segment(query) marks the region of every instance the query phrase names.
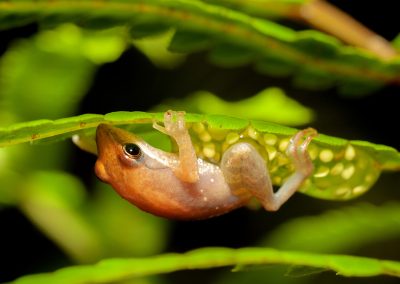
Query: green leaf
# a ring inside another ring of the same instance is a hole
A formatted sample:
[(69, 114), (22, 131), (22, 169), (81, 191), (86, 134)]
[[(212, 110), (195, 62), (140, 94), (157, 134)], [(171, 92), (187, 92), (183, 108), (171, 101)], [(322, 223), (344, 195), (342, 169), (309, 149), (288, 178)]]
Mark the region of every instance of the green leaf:
[(169, 46), (169, 50), (173, 52), (183, 53), (187, 53), (200, 51), (209, 48), (213, 45), (213, 40), (208, 33), (191, 30), (179, 29), (175, 33), (171, 41)]
[[(103, 22), (108, 27), (124, 25), (130, 27), (132, 33), (136, 38), (157, 34), (170, 28), (176, 29), (176, 34), (172, 39), (170, 49), (181, 52), (191, 52), (210, 47), (212, 60), (225, 66), (239, 66), (251, 62), (257, 65), (258, 69), (269, 74), (282, 75), (294, 72), (295, 80), (301, 86), (314, 89), (319, 89), (337, 85), (344, 92), (362, 94), (388, 83), (399, 84), (400, 63), (398, 59), (384, 61), (358, 49), (345, 46), (333, 38), (315, 31), (298, 32), (265, 19), (261, 19), (221, 6), (213, 5), (194, 0), (151, 0), (144, 2), (139, 0), (125, 1), (51, 1), (39, 1), (0, 2), (0, 24), (10, 25), (9, 19), (14, 17), (14, 26), (31, 21), (62, 22), (74, 22), (89, 26), (94, 22)], [(352, 82), (371, 82), (366, 88), (359, 88)], [(349, 53), (356, 56), (358, 60), (348, 60)], [(286, 62), (285, 67), (277, 68), (279, 62)], [(303, 72), (310, 69), (314, 72)], [(297, 73), (301, 77), (296, 79)]]
[(188, 269), (202, 269), (238, 265), (288, 264), (333, 270), (339, 275), (351, 277), (368, 277), (380, 275), (387, 275), (400, 277), (400, 263), (395, 261), (381, 260), (363, 257), (340, 255), (328, 255), (299, 252), (283, 251), (267, 248), (245, 248), (239, 249), (217, 248), (204, 248), (181, 254), (168, 254), (145, 258), (106, 259), (94, 265), (77, 266), (61, 269), (52, 273), (46, 273), (21, 277), (12, 283), (19, 284), (52, 283), (57, 284), (66, 283), (70, 284), (81, 283), (107, 283), (125, 280), (150, 275), (171, 272)]
[(247, 49), (245, 45), (241, 46), (237, 45), (235, 46), (223, 44), (220, 44), (213, 48), (209, 55), (210, 60), (214, 63), (218, 65), (223, 67), (227, 67), (231, 68), (244, 65), (252, 62), (258, 56), (251, 49)]
[(323, 253), (341, 253), (361, 248), (380, 241), (390, 240), (400, 236), (400, 204), (392, 202), (381, 206), (375, 206), (371, 204), (360, 204), (349, 207), (343, 207), (338, 210), (333, 210), (325, 212), (320, 215), (295, 218), (277, 227), (262, 243), (266, 246), (286, 250), (298, 250)]
[(101, 242), (95, 228), (78, 212), (77, 208), (81, 207), (85, 199), (85, 189), (79, 180), (72, 176), (65, 173), (53, 171), (42, 171), (24, 175), (24, 182), (20, 184), (20, 195), (18, 204), (20, 209), (48, 236), (55, 242), (74, 259), (81, 262), (91, 262), (97, 260), (101, 251)]
[(41, 117), (56, 118), (72, 114), (80, 99), (86, 92), (89, 86), (97, 64), (113, 61), (119, 57), (126, 45), (119, 30), (92, 32), (85, 31), (71, 24), (67, 24), (58, 27), (57, 29), (44, 31), (27, 40), (20, 40), (14, 43), (1, 59), (0, 64), (0, 94), (2, 103), (8, 106), (5, 111), (12, 113), (13, 117), (19, 120), (29, 120), (33, 117)]
[[(106, 184), (99, 182), (96, 187), (95, 195), (90, 200), (86, 194), (86, 190), (77, 178), (66, 173), (55, 171), (35, 171), (24, 174), (24, 178), (18, 177), (18, 184), (10, 189), (11, 199), (0, 187), (0, 202), (15, 205), (50, 239), (58, 245), (70, 258), (80, 263), (85, 263), (97, 261), (102, 258), (115, 255), (124, 256), (143, 256), (160, 252), (164, 248), (166, 237), (166, 222), (134, 207), (120, 198), (110, 190)], [(146, 244), (140, 241), (146, 238)], [(104, 212), (108, 214), (104, 219)]]
[[(16, 172), (5, 167), (0, 167), (0, 205), (13, 205), (17, 204), (19, 197), (18, 185), (20, 184), (22, 177)], [(0, 152), (0, 156), (3, 154), (1, 148)], [(1, 159), (4, 157), (0, 157)], [(0, 161), (3, 162), (5, 161)]]
[(171, 30), (159, 35), (148, 37), (141, 39), (137, 39), (133, 40), (133, 45), (137, 48), (149, 58), (155, 66), (162, 68), (171, 69), (175, 67), (184, 61), (185, 57), (184, 55), (179, 54), (171, 52), (168, 49), (171, 39), (173, 35), (173, 31)]
[[(121, 112), (113, 112), (105, 115), (95, 114), (86, 114), (55, 120), (38, 120), (15, 124), (7, 127), (0, 128), (0, 147), (10, 146), (22, 143), (38, 141), (42, 139), (55, 137), (65, 134), (68, 138), (82, 131), (97, 127), (101, 123), (108, 123), (116, 125), (143, 124), (152, 124), (153, 121), (162, 122), (163, 117), (163, 113), (129, 112), (119, 111)], [(185, 114), (186, 122), (191, 123), (205, 123), (224, 130), (242, 130), (252, 125), (258, 132), (271, 134), (291, 136), (298, 130), (263, 121), (255, 121), (220, 115), (211, 115)], [(334, 149), (345, 147), (349, 144), (361, 148), (374, 156), (384, 169), (397, 169), (400, 165), (400, 153), (388, 146), (375, 144), (369, 142), (357, 141), (351, 141), (321, 134), (312, 140), (323, 146)]]
[(274, 54), (267, 54), (266, 56), (262, 58), (257, 62), (255, 66), (256, 70), (263, 74), (279, 77), (283, 77), (291, 75), (296, 71), (296, 67), (297, 67), (295, 63), (289, 59), (285, 58), (283, 58)]
[(222, 100), (217, 96), (211, 93), (204, 91), (197, 92), (183, 99), (167, 99), (158, 106), (153, 109), (156, 111), (165, 111), (169, 109), (175, 109), (184, 110), (188, 112), (210, 114), (216, 114), (241, 117), (241, 118), (261, 120), (292, 126), (308, 124), (313, 120), (314, 114), (311, 109), (303, 106), (301, 104), (290, 98), (279, 88), (267, 88), (251, 97), (238, 101), (231, 102)]
[(400, 34), (398, 34), (394, 39), (392, 42), (393, 46), (398, 50), (400, 50)]
[(288, 17), (292, 16), (294, 10), (299, 9), (301, 5), (303, 5), (311, 0), (267, 0), (257, 1), (235, 0), (202, 0), (202, 1), (213, 4), (217, 5), (226, 6), (236, 10), (242, 11), (252, 15), (256, 15), (262, 17), (268, 17), (275, 18)]
[[(299, 191), (317, 198), (339, 200), (347, 200), (358, 196), (367, 191), (377, 180), (382, 170), (400, 170), (400, 154), (396, 149), (383, 145), (360, 141), (352, 141), (320, 134), (309, 145), (308, 150), (314, 165), (314, 171), (312, 175), (304, 184)], [(218, 163), (224, 151), (233, 143), (244, 141), (253, 143), (268, 162), (269, 169), (274, 185), (280, 185), (293, 172), (292, 166), (285, 152), (289, 139), (299, 130), (262, 121), (248, 120), (220, 115), (210, 115), (186, 114), (185, 119), (188, 125), (192, 140), (196, 147), (198, 156), (211, 162)], [(92, 131), (100, 123), (107, 123), (115, 125), (126, 125), (147, 124), (149, 131), (153, 122), (162, 122), (164, 113), (124, 112), (115, 112), (104, 115), (89, 114), (57, 120), (42, 120), (16, 124), (0, 130), (0, 147), (8, 146), (26, 142), (34, 142), (46, 138), (46, 141), (68, 137), (87, 131)], [(206, 147), (213, 147), (212, 155), (206, 155), (202, 149)]]
[[(335, 77), (331, 76), (327, 73), (323, 71), (316, 69), (312, 67), (304, 67), (304, 69), (302, 70), (295, 76), (293, 81), (296, 86), (309, 89), (310, 90), (320, 90), (329, 88), (335, 85), (335, 81), (336, 81)], [(344, 88), (344, 83), (339, 86), (344, 94), (350, 95), (351, 94), (353, 95), (355, 92), (348, 88)], [(364, 87), (360, 88), (358, 93), (363, 94), (369, 91), (369, 83), (368, 86), (364, 88)]]
[(149, 21), (151, 22), (137, 23), (136, 23), (131, 27), (130, 32), (131, 36), (135, 39), (138, 39), (150, 36), (152, 36), (164, 33), (170, 28), (166, 25), (161, 22), (161, 23), (154, 22)]
[(294, 265), (296, 266), (290, 266), (288, 270), (285, 275), (285, 276), (296, 277), (302, 277), (311, 275), (316, 274), (318, 274), (327, 270), (326, 268), (316, 267), (318, 268), (313, 267), (303, 266)]
[(109, 185), (98, 181), (95, 185), (93, 198), (87, 201), (82, 207), (82, 214), (95, 229), (102, 239), (101, 258), (118, 255), (119, 257), (144, 256), (153, 255), (164, 250), (168, 237), (168, 232), (167, 228), (170, 223), (166, 220), (149, 214), (141, 210), (127, 202), (110, 189)]

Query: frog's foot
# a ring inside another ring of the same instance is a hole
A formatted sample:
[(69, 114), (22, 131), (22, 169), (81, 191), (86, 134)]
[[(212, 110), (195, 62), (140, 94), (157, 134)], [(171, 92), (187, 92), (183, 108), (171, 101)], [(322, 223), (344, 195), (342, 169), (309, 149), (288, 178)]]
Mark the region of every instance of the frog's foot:
[(306, 177), (307, 177), (312, 173), (313, 169), (313, 165), (310, 157), (307, 151), (308, 146), (311, 141), (314, 137), (318, 135), (317, 131), (312, 128), (307, 128), (296, 133), (291, 139), (288, 147), (286, 153), (291, 160), (294, 166), (297, 173), (301, 174)]
[(164, 125), (166, 130), (169, 135), (175, 138), (187, 133), (188, 131), (186, 128), (185, 124), (185, 120), (184, 115), (185, 117), (185, 112), (183, 111), (174, 111), (170, 110), (164, 113)]
[(153, 127), (163, 133), (172, 137), (176, 142), (178, 147), (179, 157), (179, 164), (173, 168), (175, 175), (181, 180), (186, 182), (193, 183), (197, 182), (199, 178), (197, 160), (197, 158), (188, 130), (185, 125), (185, 119), (184, 121), (185, 112), (179, 111), (180, 112), (168, 110), (164, 115), (164, 126), (161, 126), (156, 123), (153, 123)]
[(184, 111), (175, 111), (169, 110), (164, 113), (164, 126), (160, 125), (155, 122), (153, 122), (153, 128), (157, 129), (157, 130), (178, 140), (182, 135), (186, 135), (188, 131), (186, 128), (184, 119), (185, 113)]
[(230, 147), (224, 154), (221, 161), (221, 169), (228, 184), (232, 191), (241, 193), (245, 189), (253, 196), (257, 198), (265, 209), (269, 211), (276, 211), (301, 187), (303, 183), (310, 175), (313, 169), (313, 165), (307, 151), (307, 148), (312, 139), (318, 133), (313, 129), (309, 128), (298, 132), (291, 139), (287, 150), (287, 154), (294, 164), (295, 172), (285, 181), (277, 192), (274, 192), (269, 173), (263, 158), (254, 147), (247, 143), (238, 143)]

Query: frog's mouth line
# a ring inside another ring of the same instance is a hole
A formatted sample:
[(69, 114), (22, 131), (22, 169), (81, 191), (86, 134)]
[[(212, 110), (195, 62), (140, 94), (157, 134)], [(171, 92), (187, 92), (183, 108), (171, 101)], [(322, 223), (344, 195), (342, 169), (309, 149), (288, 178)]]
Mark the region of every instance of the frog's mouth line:
[[(132, 133), (126, 131), (122, 129), (116, 128), (111, 125), (107, 124), (99, 124), (96, 133), (96, 139), (98, 155), (98, 159), (102, 160), (103, 155), (105, 160), (107, 155), (112, 155), (113, 152), (109, 150), (116, 147), (121, 147), (121, 150), (124, 144), (129, 143), (134, 143), (139, 145), (142, 151), (145, 151), (145, 153), (149, 154), (149, 148), (151, 148), (151, 151), (155, 153), (161, 153), (161, 151), (143, 143), (143, 140), (138, 137)], [(141, 163), (149, 169), (155, 170), (159, 170), (169, 168), (164, 163), (156, 158), (164, 155), (158, 154), (143, 157), (139, 163)]]

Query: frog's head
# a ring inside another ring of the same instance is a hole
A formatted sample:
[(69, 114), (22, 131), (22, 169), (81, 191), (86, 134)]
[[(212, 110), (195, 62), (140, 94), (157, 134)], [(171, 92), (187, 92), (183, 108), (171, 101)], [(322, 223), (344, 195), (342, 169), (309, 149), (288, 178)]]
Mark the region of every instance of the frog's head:
[(101, 124), (97, 127), (96, 138), (98, 158), (95, 165), (95, 172), (98, 178), (114, 187), (123, 197), (128, 198), (131, 193), (133, 194), (138, 188), (143, 188), (143, 184), (148, 173), (156, 169), (166, 168), (162, 158), (169, 154), (151, 146), (142, 139), (132, 133), (122, 129), (114, 127), (108, 124)]
[(154, 214), (162, 216), (175, 216), (177, 207), (176, 203), (171, 196), (171, 185), (177, 180), (169, 168), (168, 165), (177, 161), (175, 155), (155, 148), (148, 144), (141, 138), (125, 130), (106, 124), (101, 124), (97, 127), (96, 138), (98, 157), (95, 167), (95, 172), (99, 179), (111, 185), (119, 195), (141, 209)]
[(98, 158), (95, 165), (95, 173), (101, 180), (108, 183), (112, 183), (112, 181), (119, 178), (119, 172), (127, 167), (133, 166), (139, 161), (142, 154), (141, 150), (137, 143), (139, 138), (133, 134), (118, 128), (105, 124), (100, 124), (97, 129), (96, 134), (96, 139)]

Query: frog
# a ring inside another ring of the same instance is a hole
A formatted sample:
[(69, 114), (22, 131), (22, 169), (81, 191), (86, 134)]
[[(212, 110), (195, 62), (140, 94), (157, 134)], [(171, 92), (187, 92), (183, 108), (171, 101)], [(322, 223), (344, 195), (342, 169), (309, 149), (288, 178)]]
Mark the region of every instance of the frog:
[(185, 122), (185, 112), (168, 110), (164, 114), (163, 126), (153, 121), (153, 128), (170, 137), (176, 144), (178, 149), (177, 153), (164, 151), (152, 146), (140, 137), (126, 130), (104, 123), (99, 124), (96, 130), (96, 140), (98, 157), (95, 164), (95, 174), (100, 180), (111, 185), (120, 196), (142, 210), (161, 217), (180, 220), (200, 220), (218, 216), (247, 205), (256, 199), (266, 211), (276, 211), (297, 192), (312, 173), (314, 169), (313, 163), (307, 150), (309, 144), (318, 134), (316, 130), (312, 128), (301, 129), (291, 137), (287, 145), (286, 154), (293, 168), (293, 173), (285, 179), (280, 188), (275, 191), (272, 183), (267, 161), (254, 145), (246, 141), (235, 143), (224, 151), (218, 164), (208, 161), (197, 155), (187, 126)]

